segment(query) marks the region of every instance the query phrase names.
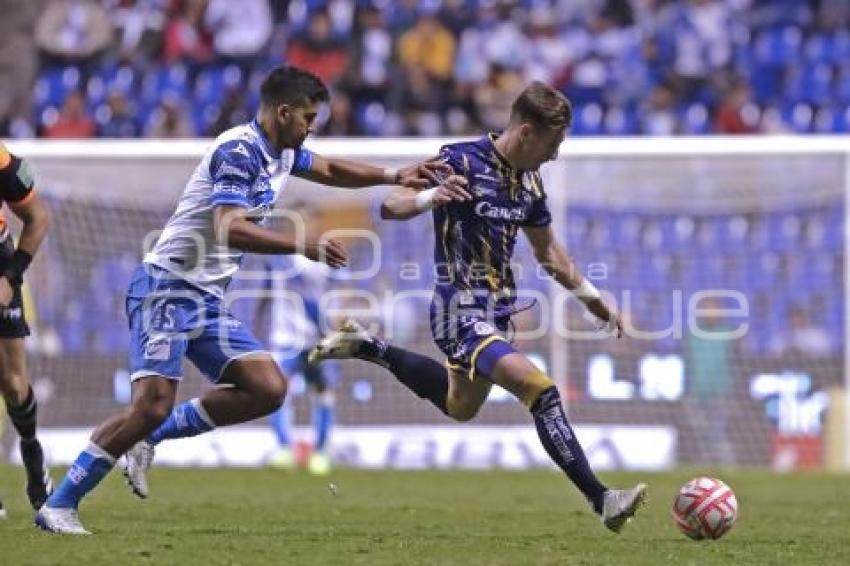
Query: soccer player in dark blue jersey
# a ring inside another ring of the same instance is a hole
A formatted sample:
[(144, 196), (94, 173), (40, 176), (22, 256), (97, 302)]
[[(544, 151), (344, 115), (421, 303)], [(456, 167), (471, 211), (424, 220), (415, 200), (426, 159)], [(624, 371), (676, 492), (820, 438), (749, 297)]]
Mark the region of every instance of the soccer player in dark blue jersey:
[(597, 289), (581, 275), (563, 247), (555, 240), (539, 167), (555, 157), (572, 121), (571, 105), (563, 95), (541, 82), (530, 84), (513, 103), (509, 126), (500, 134), (491, 134), (475, 141), (448, 145), (440, 150), (443, 161), (468, 182), (468, 192), (440, 186), (420, 192), (403, 189), (392, 194), (382, 205), (383, 218), (403, 220), (433, 209), (437, 279), (430, 311), (431, 328), (435, 341), (448, 358), (447, 369), (430, 358), (395, 347), (366, 333), (355, 321), (347, 321), (342, 330), (323, 339), (311, 355), (314, 362), (330, 358), (358, 357), (388, 367), (405, 386), (455, 420), (468, 421), (478, 413), (494, 382), (512, 393), (530, 409), (541, 442), (549, 455), (583, 493), (606, 527), (617, 533), (633, 515), (645, 497), (645, 484), (626, 490), (607, 489), (593, 473), (571, 427), (554, 382), (504, 338), (512, 315), (524, 308), (517, 300), (513, 273), (510, 264), (518, 234), (522, 230), (530, 242), (536, 259), (558, 283), (575, 294), (609, 331), (622, 335), (621, 317), (603, 302)]

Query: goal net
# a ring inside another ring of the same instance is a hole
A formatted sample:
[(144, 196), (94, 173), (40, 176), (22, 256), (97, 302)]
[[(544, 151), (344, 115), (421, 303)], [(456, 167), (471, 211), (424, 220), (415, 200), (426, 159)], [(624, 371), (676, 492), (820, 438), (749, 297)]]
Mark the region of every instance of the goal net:
[[(850, 143), (834, 139), (694, 139), (567, 140), (558, 159), (543, 169), (555, 230), (585, 274), (623, 311), (627, 335), (621, 341), (600, 336), (582, 315), (582, 308), (537, 268), (526, 244), (521, 241), (514, 260), (520, 289), (538, 305), (517, 318), (514, 342), (560, 384), (570, 415), (596, 466), (665, 468), (674, 465), (843, 467), (847, 456), (845, 426), (845, 205), (850, 176)], [(42, 427), (56, 433), (87, 430), (129, 400), (124, 293), (131, 273), (170, 213), (208, 141), (50, 142), (14, 142), (12, 149), (32, 161), (41, 193), (53, 213), (52, 231), (27, 276), (28, 315), (35, 333), (28, 343), (31, 373), (41, 402)], [(285, 191), (279, 208), (301, 207), (307, 224), (321, 231), (342, 230), (353, 256), (352, 268), (333, 277), (328, 286), (353, 313), (401, 346), (442, 359), (431, 339), (427, 311), (433, 275), (433, 234), (428, 214), (407, 222), (380, 221), (378, 208), (387, 188), (352, 191), (323, 188), (293, 178)], [(479, 465), (501, 465), (503, 450), (519, 450), (512, 463), (521, 466), (523, 446), (539, 450), (526, 410), (496, 387), (472, 427), (454, 430), (442, 415), (398, 384), (387, 372), (363, 362), (345, 362), (336, 389), (338, 439), (363, 439), (335, 443), (339, 459), (358, 463), (376, 442), (385, 448), (372, 464), (407, 458), (419, 465), (450, 465), (474, 451)], [(315, 140), (309, 147), (324, 155), (361, 159), (381, 166), (398, 166), (435, 155), (443, 140)], [(260, 259), (252, 256), (232, 288), (240, 293), (231, 308), (266, 341), (270, 330), (257, 315), (256, 290), (262, 288)], [(196, 396), (208, 386), (189, 364), (180, 397)], [(309, 403), (296, 387), (295, 420), (302, 428), (309, 423)], [(546, 463), (542, 450), (527, 462)], [(64, 452), (58, 439), (51, 445), (54, 455)]]

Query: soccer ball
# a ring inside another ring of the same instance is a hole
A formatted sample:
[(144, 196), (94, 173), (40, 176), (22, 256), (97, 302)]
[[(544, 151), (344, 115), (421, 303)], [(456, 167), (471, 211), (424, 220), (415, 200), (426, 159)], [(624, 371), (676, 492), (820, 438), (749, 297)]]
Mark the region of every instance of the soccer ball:
[(734, 492), (723, 482), (714, 478), (700, 477), (691, 480), (682, 487), (677, 495), (672, 510), (672, 514), (676, 524), (683, 533), (694, 540), (711, 539), (717, 539), (724, 535), (733, 525), (737, 517), (737, 502)]

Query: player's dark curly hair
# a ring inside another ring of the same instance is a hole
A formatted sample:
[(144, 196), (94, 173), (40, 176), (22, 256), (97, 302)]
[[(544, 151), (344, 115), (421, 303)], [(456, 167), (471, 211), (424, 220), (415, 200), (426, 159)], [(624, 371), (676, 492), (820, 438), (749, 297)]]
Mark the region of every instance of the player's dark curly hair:
[(282, 104), (298, 106), (308, 103), (321, 103), (329, 101), (329, 93), (327, 88), (317, 76), (305, 70), (291, 66), (279, 66), (268, 73), (261, 85), (260, 90), (261, 105), (267, 108), (275, 108)]
[(559, 128), (564, 126), (568, 128), (571, 126), (573, 117), (572, 106), (568, 99), (560, 92), (548, 85), (540, 81), (534, 81), (524, 89), (522, 93), (517, 97), (512, 106), (510, 119), (511, 123), (529, 123), (536, 128)]

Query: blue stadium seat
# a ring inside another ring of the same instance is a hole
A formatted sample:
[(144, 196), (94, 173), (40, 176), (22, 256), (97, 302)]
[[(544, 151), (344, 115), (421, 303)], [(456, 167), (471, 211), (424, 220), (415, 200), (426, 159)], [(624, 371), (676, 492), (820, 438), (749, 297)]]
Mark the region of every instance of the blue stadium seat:
[(147, 102), (157, 102), (168, 96), (172, 96), (179, 99), (183, 99), (187, 98), (189, 91), (188, 71), (184, 65), (180, 64), (168, 66), (160, 66), (148, 71), (143, 80), (142, 89), (142, 97)]
[(65, 67), (51, 67), (42, 71), (35, 82), (33, 103), (38, 112), (49, 106), (61, 106), (68, 92), (79, 89), (81, 85), (81, 70), (75, 66), (67, 66)]
[(636, 110), (628, 106), (623, 107), (612, 107), (605, 113), (604, 126), (604, 134), (619, 136), (626, 135), (633, 135), (638, 133), (638, 122)]
[(815, 124), (814, 120), (815, 116), (814, 109), (809, 103), (798, 102), (800, 103), (787, 103), (783, 108), (781, 112), (783, 122), (797, 133), (811, 133)]
[(194, 100), (196, 104), (206, 105), (221, 102), (225, 94), (229, 91), (240, 86), (242, 82), (242, 72), (238, 66), (234, 65), (228, 65), (223, 67), (213, 67), (202, 72), (198, 76), (195, 84), (194, 95)]
[(787, 76), (785, 90), (785, 97), (786, 101), (807, 102), (817, 104), (824, 104), (831, 101), (833, 97), (832, 87), (834, 73), (832, 67), (826, 63), (819, 63), (800, 66), (795, 66)]
[(710, 133), (712, 129), (712, 125), (708, 108), (703, 103), (694, 103), (682, 109), (679, 116), (683, 134), (698, 135)]
[(572, 134), (580, 136), (585, 135), (601, 135), (603, 132), (603, 123), (604, 109), (598, 104), (594, 103), (590, 103), (576, 107), (575, 117)]

